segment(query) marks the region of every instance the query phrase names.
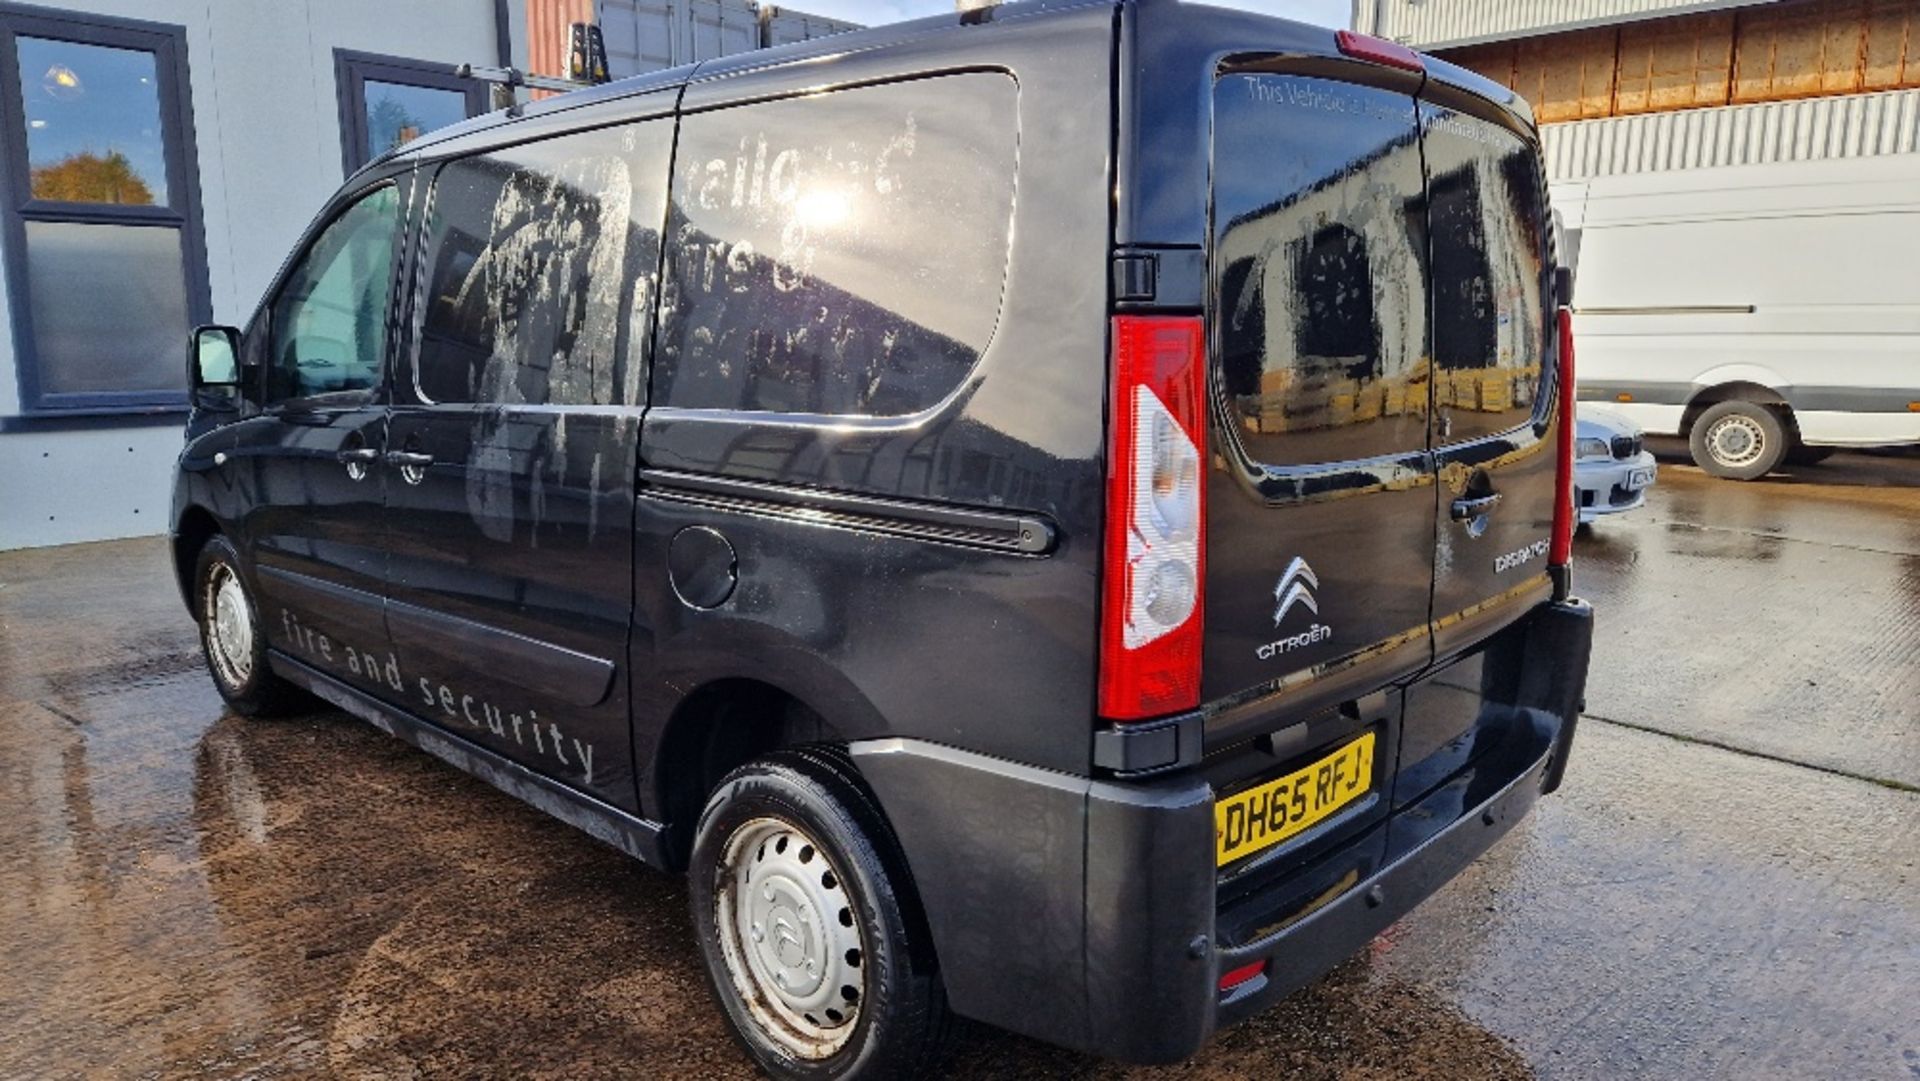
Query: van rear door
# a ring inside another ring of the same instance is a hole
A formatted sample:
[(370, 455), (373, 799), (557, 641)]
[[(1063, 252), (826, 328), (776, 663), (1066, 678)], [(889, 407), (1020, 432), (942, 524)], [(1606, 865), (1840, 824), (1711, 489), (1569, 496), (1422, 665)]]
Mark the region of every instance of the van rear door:
[(1442, 658), (1469, 647), (1542, 601), (1551, 592), (1546, 570), (1555, 506), (1556, 458), (1547, 435), (1552, 403), (1540, 400), (1541, 376), (1548, 363), (1553, 321), (1550, 222), (1537, 143), (1511, 114), (1434, 78), (1423, 91), (1420, 108), (1429, 204), (1435, 459), (1439, 478), (1433, 615), (1435, 652)]
[(1411, 86), (1392, 90), (1388, 69), (1353, 69), (1380, 72), (1382, 86), (1256, 66), (1228, 69), (1215, 82), (1211, 342), (1216, 402), (1215, 467), (1209, 471), (1203, 698), (1212, 705), (1208, 742), (1223, 742), (1257, 730), (1283, 707), (1292, 714), (1369, 695), (1432, 660), (1429, 630), (1436, 500), (1429, 442), (1427, 217), (1417, 109)]

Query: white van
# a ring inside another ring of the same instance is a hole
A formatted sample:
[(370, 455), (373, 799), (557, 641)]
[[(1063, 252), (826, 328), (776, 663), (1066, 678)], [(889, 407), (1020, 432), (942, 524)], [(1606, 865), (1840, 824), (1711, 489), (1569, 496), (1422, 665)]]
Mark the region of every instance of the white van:
[(1555, 186), (1553, 198), (1563, 218), (1565, 258), (1576, 265), (1581, 400), (1605, 401), (1655, 435), (1687, 436), (1697, 464), (1716, 476), (1754, 480), (1786, 462), (1810, 465), (1839, 447), (1920, 444), (1920, 154), (1705, 169), (1603, 178)]

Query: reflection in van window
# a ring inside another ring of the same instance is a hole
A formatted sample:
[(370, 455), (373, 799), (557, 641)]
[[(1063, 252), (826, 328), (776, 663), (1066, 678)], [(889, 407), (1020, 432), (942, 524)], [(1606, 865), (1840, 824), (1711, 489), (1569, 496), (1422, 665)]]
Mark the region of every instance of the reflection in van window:
[(1408, 95), (1319, 79), (1249, 73), (1227, 76), (1216, 87), (1215, 171), (1216, 349), (1239, 443), (1253, 459), (1272, 466), (1345, 461), (1423, 450), (1427, 441), (1428, 371), (1423, 357), (1426, 326), (1424, 186), (1413, 101)]
[(1433, 243), (1435, 396), (1442, 441), (1455, 442), (1508, 431), (1530, 421), (1541, 376), (1543, 342), (1552, 339), (1547, 332), (1544, 205), (1534, 155), (1520, 137), (1496, 125), (1465, 115), (1429, 107), (1425, 119)]
[(997, 323), (1009, 246), (1017, 147), (1017, 87), (1005, 75), (983, 73), (948, 76), (725, 109), (684, 118), (673, 187), (667, 279), (654, 388), (661, 405), (814, 414), (897, 416), (929, 408), (959, 387), (983, 352)]
[(448, 163), (436, 179), (425, 258), (429, 273), (416, 367), (416, 389), (428, 402), (518, 405), (637, 405), (643, 402), (649, 333), (646, 321), (654, 293), (665, 191), (638, 178), (658, 176), (670, 145), (671, 124), (655, 122), (556, 138)]

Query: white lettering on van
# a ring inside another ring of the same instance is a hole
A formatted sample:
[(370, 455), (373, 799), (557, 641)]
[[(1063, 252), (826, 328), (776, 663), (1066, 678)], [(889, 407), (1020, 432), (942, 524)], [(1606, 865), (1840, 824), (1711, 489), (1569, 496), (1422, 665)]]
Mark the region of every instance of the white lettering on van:
[[(500, 745), (510, 740), (521, 748), (531, 746), (540, 757), (554, 759), (559, 771), (580, 775), (587, 785), (594, 781), (595, 746), (551, 720), (542, 721), (536, 710), (528, 709), (524, 715), (507, 711), (482, 696), (465, 691), (451, 683), (419, 675), (416, 685), (420, 696), (419, 713), (437, 709), (456, 721), (463, 720), (472, 731), (491, 734)], [(337, 674), (347, 672), (375, 688), (400, 692), (407, 686), (397, 656), (389, 650), (384, 660), (371, 650), (357, 650), (342, 643), (348, 659), (336, 662), (331, 639), (303, 622), (292, 611), (282, 608), (280, 613), (285, 644), (301, 659)]]
[(1260, 646), (1255, 650), (1259, 660), (1268, 661), (1297, 650), (1329, 641), (1333, 635), (1333, 627), (1321, 624), (1316, 624), (1304, 632)]
[(1525, 565), (1548, 554), (1550, 546), (1548, 539), (1542, 539), (1532, 544), (1512, 552), (1496, 557), (1494, 564), (1495, 574), (1502, 574)]

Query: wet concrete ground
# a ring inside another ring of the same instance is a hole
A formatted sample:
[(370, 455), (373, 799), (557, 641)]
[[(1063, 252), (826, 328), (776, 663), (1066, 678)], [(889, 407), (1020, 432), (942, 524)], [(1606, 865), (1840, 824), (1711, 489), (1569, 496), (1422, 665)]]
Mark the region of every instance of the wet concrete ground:
[[(1792, 478), (1734, 486), (1669, 463), (1649, 509), (1599, 526), (1579, 547), (1581, 585), (1604, 619), (1579, 752), (1567, 786), (1464, 876), (1331, 976), (1264, 1016), (1226, 1033), (1184, 1068), (1129, 1071), (974, 1027), (961, 1030), (950, 1067), (955, 1076), (1426, 1078), (1920, 1077), (1920, 463), (1846, 456)], [(137, 541), (0, 555), (0, 1077), (750, 1077), (704, 991), (679, 880), (657, 874), (341, 714), (250, 724), (222, 712), (171, 584), (162, 542)]]

